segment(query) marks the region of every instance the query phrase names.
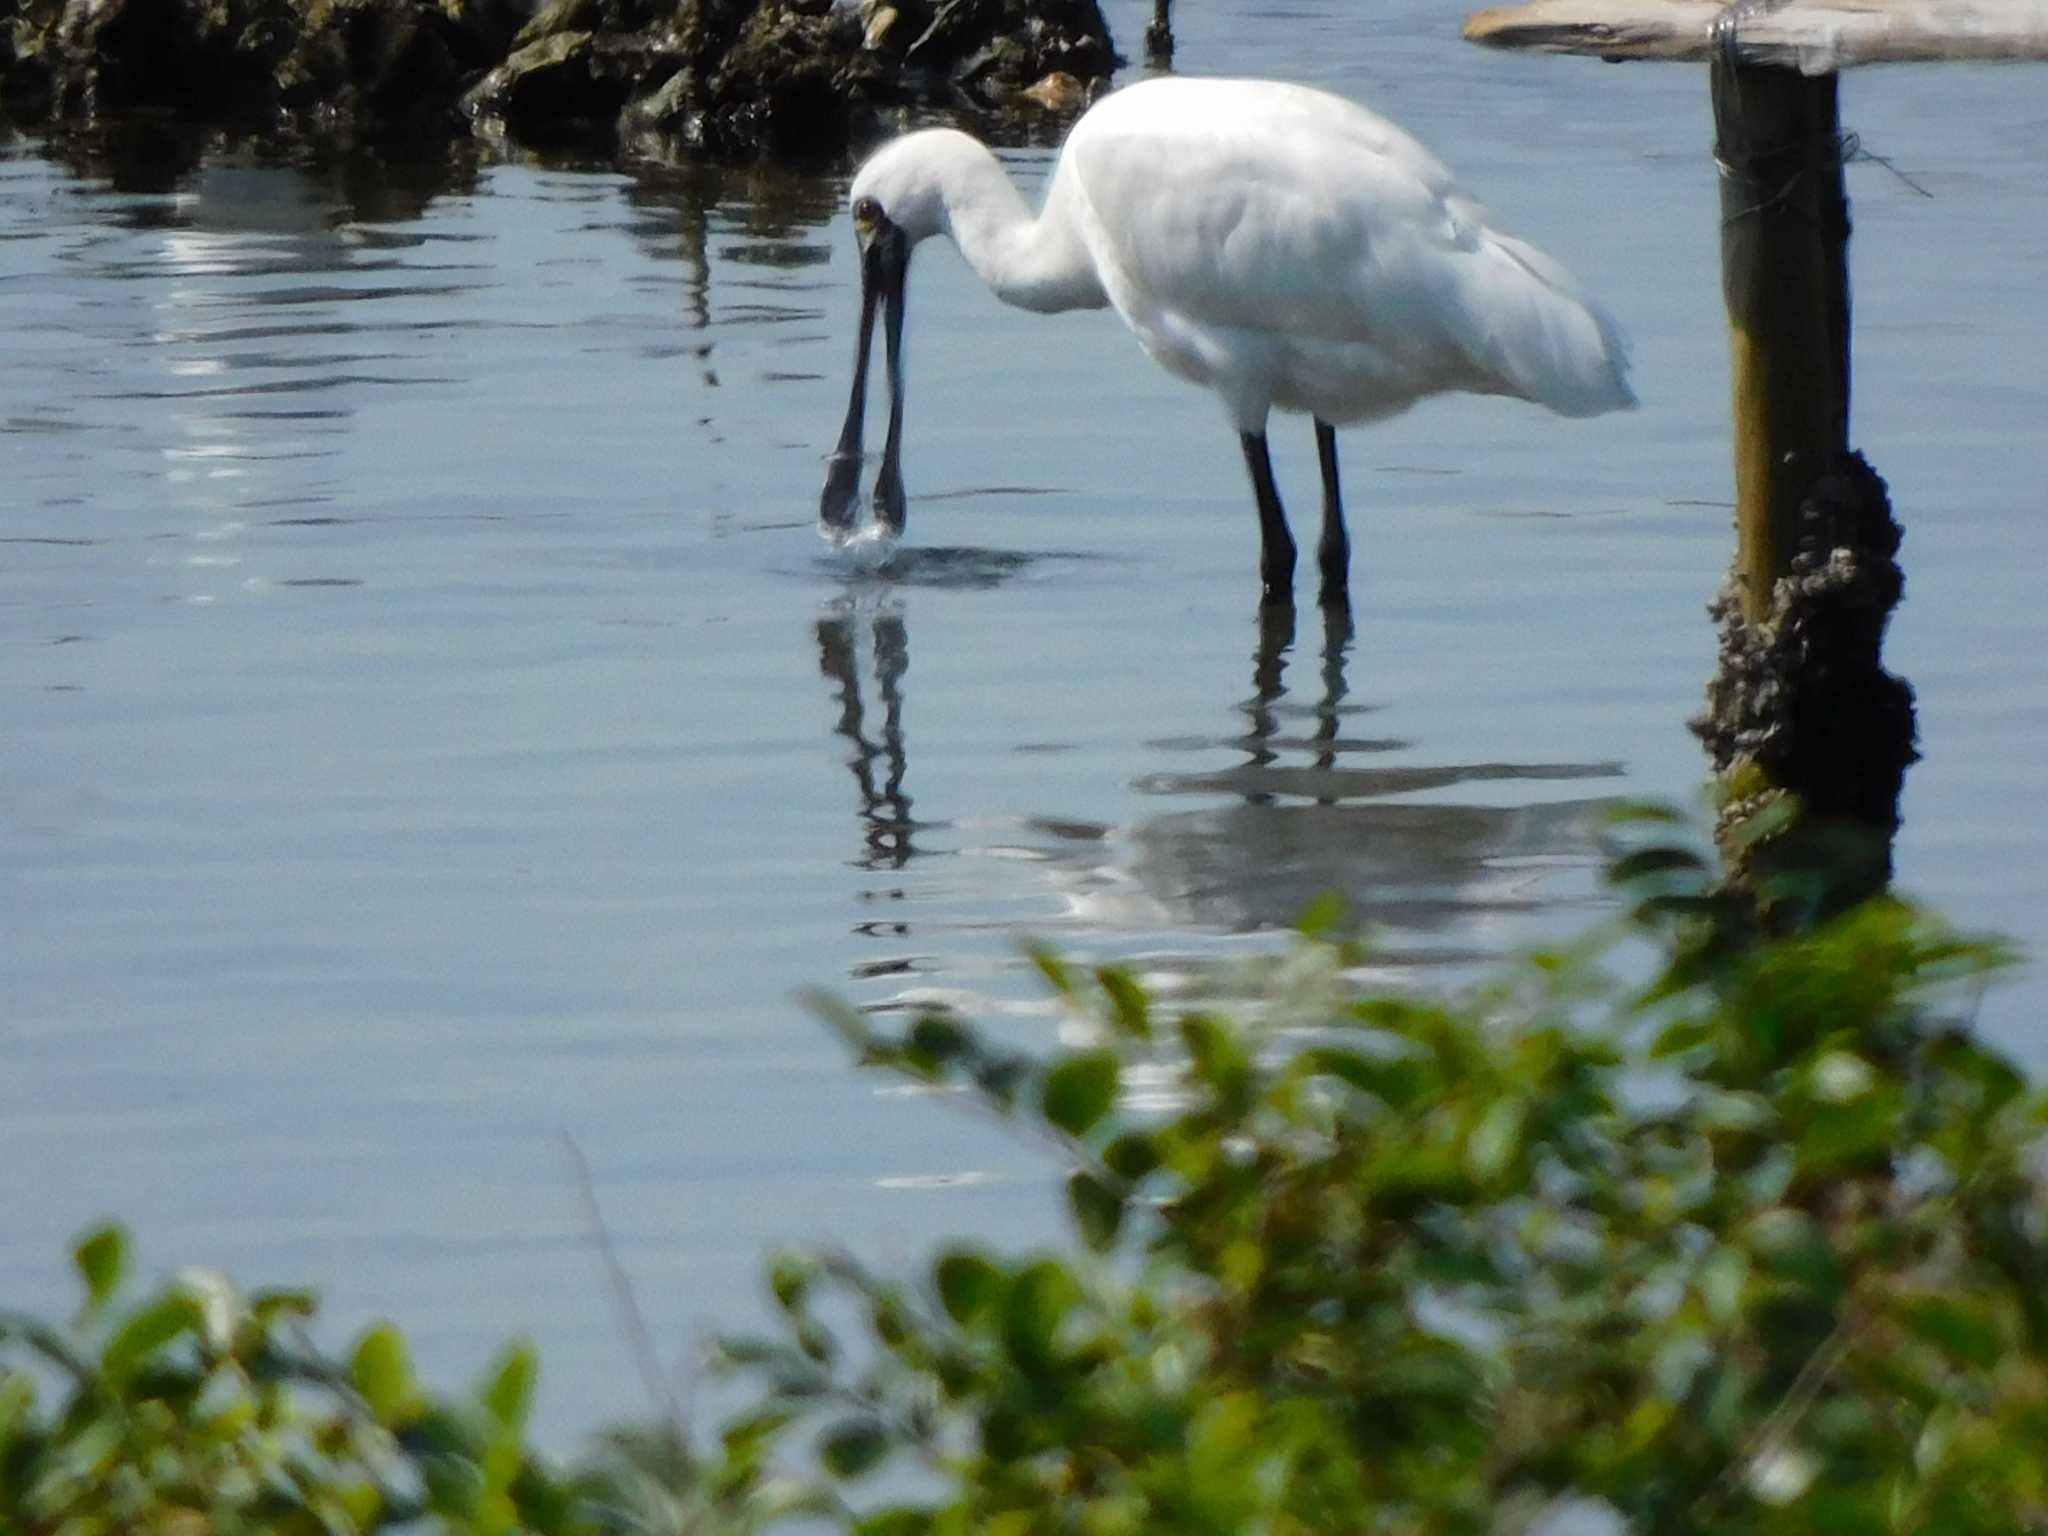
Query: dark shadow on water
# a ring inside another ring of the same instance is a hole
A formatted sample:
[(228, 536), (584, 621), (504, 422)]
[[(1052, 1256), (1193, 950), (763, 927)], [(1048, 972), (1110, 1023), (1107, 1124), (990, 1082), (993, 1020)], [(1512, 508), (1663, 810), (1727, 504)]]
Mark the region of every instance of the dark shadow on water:
[[(818, 318), (821, 298), (791, 279), (804, 268), (821, 268), (830, 260), (826, 234), (841, 205), (840, 183), (767, 166), (747, 168), (703, 164), (635, 166), (625, 192), (626, 230), (657, 265), (681, 267), (683, 319), (689, 330), (703, 332), (724, 321)], [(715, 267), (724, 270), (728, 294), (715, 297), (711, 279)], [(767, 285), (748, 276), (748, 269), (760, 269), (781, 280)], [(697, 356), (709, 358), (709, 343)]]
[(880, 556), (843, 552), (822, 554), (813, 568), (838, 580), (851, 592), (864, 592), (893, 587), (968, 590), (993, 589), (1049, 564), (1094, 561), (1100, 557), (1076, 552), (1028, 552), (978, 547), (899, 545)]
[[(81, 179), (132, 194), (165, 195), (187, 189), (192, 179), (208, 166), (255, 166), (298, 173), (333, 209), (333, 223), (391, 224), (420, 218), (437, 199), (474, 193), (486, 154), (470, 135), (407, 134), (384, 138), (308, 132), (285, 134), (262, 128), (237, 129), (191, 122), (174, 114), (137, 113), (50, 131), (40, 139), (47, 152)], [(131, 224), (181, 223), (176, 210), (143, 201), (126, 212)]]

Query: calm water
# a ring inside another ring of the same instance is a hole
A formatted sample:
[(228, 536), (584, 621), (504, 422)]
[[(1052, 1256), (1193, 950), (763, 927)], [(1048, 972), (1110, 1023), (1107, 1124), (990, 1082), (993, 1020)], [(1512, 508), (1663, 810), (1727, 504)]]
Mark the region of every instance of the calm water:
[[(1285, 8), (1183, 6), (1181, 67), (1306, 78), (1371, 99), (1436, 147), (1512, 229), (1552, 249), (1609, 301), (1635, 335), (1640, 413), (1578, 424), (1499, 402), (1444, 402), (1345, 440), (1357, 557), (1355, 635), (1261, 633), (1254, 612), (1256, 531), (1234, 443), (1211, 402), (1151, 369), (1108, 315), (1040, 319), (1001, 310), (948, 251), (920, 256), (911, 298), (910, 548), (884, 573), (835, 564), (810, 526), (852, 349), (856, 280), (837, 182), (780, 175), (476, 165), (416, 178), (225, 151), (168, 180), (69, 170), (28, 139), (0, 140), (0, 1084), (0, 1300), (57, 1304), (66, 1237), (101, 1212), (130, 1217), (154, 1262), (220, 1261), (251, 1280), (323, 1280), (337, 1324), (397, 1315), (437, 1375), (467, 1372), (511, 1329), (539, 1336), (554, 1433), (641, 1406), (562, 1139), (574, 1137), (662, 1350), (680, 1359), (697, 1329), (753, 1315), (757, 1250), (770, 1239), (836, 1236), (888, 1257), (961, 1229), (1028, 1239), (1053, 1207), (1038, 1163), (970, 1120), (857, 1080), (790, 994), (823, 982), (873, 1005), (952, 997), (1028, 1039), (1055, 1028), (1015, 957), (1026, 934), (1205, 987), (1329, 886), (1377, 925), (1391, 978), (1428, 981), (1598, 910), (1587, 811), (1614, 794), (1692, 795), (1704, 766), (1685, 728), (1712, 660), (1704, 603), (1727, 565), (1725, 378), (1704, 72), (1488, 55), (1456, 41), (1456, 6), (1301, 0)], [(1858, 439), (1889, 479), (1910, 539), (1891, 659), (1918, 686), (1926, 760), (1909, 777), (1900, 880), (1964, 920), (2048, 940), (2048, 674), (2041, 250), (2048, 236), (2048, 112), (2036, 69), (1861, 72), (1844, 89), (1847, 122), (1914, 182), (1857, 165)], [(1985, 1008), (1996, 1038), (2040, 1064), (2042, 978), (2032, 971)], [(1280, 423), (1282, 488), (1314, 507), (1309, 432)], [(1111, 20), (1133, 50), (1149, 5), (1119, 0)]]

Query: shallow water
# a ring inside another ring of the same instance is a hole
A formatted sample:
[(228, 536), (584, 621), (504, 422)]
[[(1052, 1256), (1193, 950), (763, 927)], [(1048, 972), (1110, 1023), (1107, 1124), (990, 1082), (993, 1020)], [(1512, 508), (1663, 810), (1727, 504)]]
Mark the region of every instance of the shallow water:
[[(1575, 424), (1502, 402), (1446, 401), (1344, 440), (1356, 551), (1356, 632), (1262, 633), (1254, 608), (1256, 531), (1234, 443), (1211, 402), (1149, 368), (1112, 318), (1003, 312), (948, 252), (919, 255), (910, 301), (909, 538), (887, 563), (834, 558), (811, 525), (852, 351), (856, 280), (837, 181), (769, 173), (590, 170), (465, 160), (419, 173), (221, 150), (196, 171), (61, 164), (31, 139), (0, 142), (0, 921), (0, 1167), (9, 1171), (0, 1298), (59, 1305), (65, 1238), (98, 1213), (128, 1216), (155, 1262), (220, 1261), (251, 1280), (321, 1279), (339, 1327), (380, 1311), (406, 1322), (430, 1371), (467, 1372), (511, 1329), (539, 1336), (551, 1433), (641, 1406), (564, 1137), (587, 1158), (605, 1222), (666, 1356), (687, 1355), (694, 1330), (751, 1316), (762, 1243), (834, 1235), (888, 1257), (957, 1230), (1028, 1240), (1054, 1208), (1039, 1162), (973, 1121), (855, 1078), (791, 993), (822, 982), (875, 1006), (953, 998), (1028, 1040), (1055, 1028), (1017, 955), (1024, 936), (1134, 962), (1167, 985), (1213, 988), (1325, 888), (1375, 926), (1388, 979), (1424, 984), (1598, 912), (1590, 813), (1613, 795), (1691, 796), (1704, 766), (1685, 729), (1713, 660), (1704, 604), (1728, 562), (1725, 385), (1704, 73), (1487, 54), (1456, 41), (1456, 7), (1180, 7), (1181, 68), (1305, 78), (1371, 99), (1437, 149), (1510, 228), (1553, 250), (1620, 313), (1635, 337), (1640, 412)], [(1925, 759), (1908, 777), (1899, 879), (1956, 916), (2039, 945), (2048, 932), (2042, 543), (2047, 128), (2037, 70), (1867, 70), (1844, 86), (1846, 122), (1903, 173), (1856, 165), (1857, 438), (1889, 480), (1910, 542), (1891, 663), (1918, 686)], [(1985, 1005), (1986, 1028), (2039, 1065), (2041, 978), (2031, 970)], [(1314, 507), (1311, 435), (1287, 421), (1274, 434), (1283, 491)], [(1118, 0), (1111, 21), (1133, 52), (1149, 6)], [(1012, 154), (1020, 178), (1043, 178), (1048, 151)]]

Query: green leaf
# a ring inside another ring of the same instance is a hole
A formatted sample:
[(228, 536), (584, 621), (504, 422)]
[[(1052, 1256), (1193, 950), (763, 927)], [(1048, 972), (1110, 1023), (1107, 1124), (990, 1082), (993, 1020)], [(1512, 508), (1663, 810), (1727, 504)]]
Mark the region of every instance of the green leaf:
[[(796, 1416), (785, 1409), (756, 1409), (738, 1418), (726, 1421), (720, 1428), (719, 1443), (729, 1452), (751, 1452), (760, 1447), (771, 1445)], [(656, 1448), (676, 1476), (686, 1475), (694, 1469), (689, 1445), (672, 1425), (663, 1424), (657, 1432), (661, 1437)]]
[(1466, 1142), (1465, 1155), (1467, 1171), (1477, 1180), (1489, 1183), (1507, 1171), (1518, 1155), (1528, 1107), (1523, 1098), (1498, 1098), (1481, 1114)]
[(1696, 1016), (1682, 1016), (1669, 1023), (1655, 1036), (1650, 1053), (1653, 1059), (1663, 1059), (1712, 1045), (1714, 1034), (1710, 1021)]
[(912, 1506), (901, 1506), (877, 1511), (858, 1520), (851, 1527), (856, 1536), (931, 1536), (938, 1523), (930, 1511)]
[(1716, 1326), (1727, 1327), (1739, 1317), (1751, 1267), (1748, 1255), (1737, 1247), (1723, 1246), (1717, 1248), (1700, 1263), (1696, 1275), (1696, 1286), (1709, 1318)]
[(1710, 893), (1678, 892), (1660, 892), (1642, 900), (1636, 909), (1640, 918), (1656, 917), (1713, 920), (1724, 910), (1724, 898)]
[(1180, 1019), (1180, 1036), (1200, 1077), (1212, 1086), (1226, 1088), (1234, 1086), (1249, 1068), (1249, 1062), (1240, 1040), (1234, 1030), (1220, 1019), (1208, 1014), (1190, 1013)]
[(496, 1367), (479, 1395), (485, 1407), (504, 1429), (517, 1433), (523, 1431), (531, 1410), (538, 1376), (538, 1357), (530, 1343), (520, 1339), (509, 1344), (501, 1355)]
[(1987, 1307), (1949, 1296), (1923, 1295), (1902, 1301), (1897, 1308), (1900, 1321), (1912, 1332), (1952, 1356), (1980, 1368), (1990, 1368), (2005, 1354), (2006, 1344), (2001, 1330)]
[(1610, 828), (1639, 824), (1661, 826), (1690, 826), (1694, 820), (1685, 810), (1666, 801), (1643, 799), (1617, 799), (1603, 806), (1600, 819)]
[(399, 1329), (387, 1322), (380, 1322), (363, 1331), (350, 1357), (349, 1377), (375, 1420), (388, 1427), (409, 1416), (417, 1405), (418, 1389), (408, 1347)]
[(1050, 949), (1034, 945), (1028, 951), (1031, 961), (1055, 993), (1064, 999), (1073, 1000), (1076, 990), (1071, 971), (1065, 963)]
[(101, 1354), (101, 1370), (109, 1381), (118, 1386), (126, 1383), (168, 1344), (201, 1328), (200, 1304), (189, 1294), (181, 1290), (167, 1291), (130, 1314), (108, 1340)]
[(822, 1367), (830, 1368), (839, 1356), (839, 1347), (836, 1337), (827, 1327), (807, 1318), (795, 1323), (791, 1331), (797, 1347), (807, 1359)]
[[(1892, 1536), (1901, 1529), (1896, 1505), (1900, 1490), (1887, 1479), (1871, 1477), (1852, 1487), (1813, 1486), (1797, 1504), (1798, 1529), (1834, 1536)], [(1912, 1528), (1927, 1532), (2008, 1531), (2012, 1528), (2002, 1522), (1988, 1526), (1974, 1521), (1953, 1523), (1942, 1518), (1937, 1506), (1914, 1511), (1924, 1518), (1915, 1521)], [(1981, 1503), (1970, 1501), (1981, 1512)]]
[(825, 1466), (834, 1476), (846, 1479), (858, 1478), (874, 1468), (890, 1453), (891, 1441), (886, 1429), (874, 1419), (854, 1418), (841, 1421), (826, 1432), (820, 1443), (819, 1454)]
[(907, 1064), (915, 1070), (937, 1077), (954, 1060), (974, 1054), (976, 1042), (971, 1032), (957, 1020), (942, 1013), (929, 1011), (919, 1015), (912, 1025), (905, 1039), (903, 1054)]
[(29, 1314), (0, 1310), (0, 1347), (19, 1342), (65, 1373), (76, 1385), (88, 1384), (95, 1372), (93, 1363), (64, 1332)]
[(1195, 1467), (1234, 1467), (1242, 1465), (1246, 1457), (1253, 1452), (1260, 1427), (1259, 1401), (1255, 1394), (1241, 1391), (1216, 1394), (1200, 1405), (1188, 1427), (1188, 1454)]
[(1701, 855), (1689, 849), (1670, 847), (1650, 847), (1633, 851), (1613, 861), (1606, 870), (1606, 880), (1612, 886), (1628, 886), (1656, 877), (1683, 874), (1705, 883), (1708, 869)]
[[(36, 1389), (34, 1381), (28, 1373), (0, 1370), (0, 1465), (7, 1462), (19, 1426), (28, 1421), (34, 1407)], [(0, 1487), (0, 1500), (6, 1499), (6, 1490)]]
[(1071, 1277), (1056, 1261), (1042, 1260), (1026, 1266), (1014, 1277), (1005, 1299), (1003, 1323), (1005, 1346), (1012, 1361), (1029, 1378), (1043, 1378), (1058, 1361), (1058, 1333), (1076, 1299), (1076, 1287)]
[(1019, 1091), (1030, 1077), (1030, 1063), (1019, 1055), (1005, 1055), (985, 1059), (976, 1066), (973, 1076), (975, 1087), (998, 1111), (1007, 1114), (1014, 1110)]
[(1775, 1112), (1769, 1100), (1756, 1093), (1709, 1088), (1702, 1089), (1696, 1102), (1697, 1114), (1702, 1127), (1716, 1133), (1761, 1134), (1773, 1126)]
[(252, 1292), (249, 1301), (249, 1312), (258, 1323), (268, 1325), (282, 1317), (310, 1318), (317, 1313), (317, 1293), (308, 1288), (272, 1287)]
[(1096, 978), (1111, 1002), (1113, 1020), (1125, 1034), (1140, 1040), (1149, 1039), (1153, 1033), (1148, 999), (1142, 987), (1128, 971), (1119, 967), (1104, 966), (1096, 970)]
[(117, 1289), (126, 1271), (128, 1259), (128, 1243), (124, 1229), (117, 1224), (108, 1223), (91, 1229), (78, 1240), (73, 1249), (73, 1263), (86, 1284), (90, 1307), (95, 1309), (104, 1305)]
[(1066, 1057), (1047, 1073), (1040, 1092), (1041, 1109), (1048, 1122), (1072, 1136), (1083, 1137), (1100, 1121), (1114, 1103), (1117, 1091), (1119, 1070), (1117, 1057), (1109, 1051), (1093, 1051)]
[(966, 1248), (956, 1248), (942, 1255), (934, 1266), (934, 1278), (942, 1306), (955, 1323), (965, 1326), (1000, 1303), (1007, 1282), (1003, 1272), (978, 1251)]
[(779, 1365), (794, 1353), (784, 1342), (755, 1335), (721, 1335), (714, 1336), (708, 1351), (708, 1361), (721, 1369), (732, 1370)]
[(1308, 1049), (1297, 1056), (1294, 1069), (1300, 1075), (1330, 1077), (1349, 1084), (1397, 1109), (1414, 1102), (1439, 1079), (1426, 1058), (1406, 1047), (1397, 1052), (1370, 1052), (1332, 1046)]
[(1778, 1207), (1761, 1213), (1750, 1222), (1749, 1235), (1752, 1250), (1767, 1271), (1800, 1284), (1823, 1297), (1831, 1297), (1841, 1289), (1841, 1274), (1833, 1253), (1817, 1224), (1803, 1211), (1789, 1207)]
[(868, 1310), (869, 1327), (875, 1339), (888, 1349), (900, 1348), (912, 1336), (913, 1322), (899, 1298), (888, 1294), (875, 1296)]
[(399, 1439), (417, 1463), (431, 1509), (445, 1517), (452, 1517), (456, 1530), (475, 1530), (487, 1485), (483, 1459), (494, 1437), (494, 1427), (478, 1421), (481, 1411), (472, 1406), (466, 1413), (451, 1404), (412, 1414), (406, 1421)]
[(1114, 1244), (1125, 1213), (1123, 1193), (1091, 1171), (1083, 1169), (1071, 1174), (1068, 1181), (1069, 1206), (1076, 1228), (1088, 1246), (1099, 1251), (1107, 1249)]
[(1104, 1147), (1102, 1156), (1105, 1166), (1128, 1183), (1136, 1184), (1161, 1167), (1162, 1155), (1154, 1136), (1142, 1130), (1119, 1134)]
[(1948, 1092), (1980, 1115), (1995, 1113), (2025, 1090), (2025, 1079), (2006, 1061), (1965, 1036), (1951, 1036), (1932, 1043), (1929, 1054), (1930, 1064), (1948, 1087)]
[(842, 1040), (858, 1059), (866, 1060), (873, 1054), (876, 1038), (865, 1014), (844, 998), (827, 990), (813, 988), (802, 991), (798, 998), (808, 1010)]
[(1375, 1363), (1372, 1380), (1375, 1391), (1413, 1400), (1411, 1408), (1420, 1409), (1433, 1402), (1454, 1405), (1461, 1414), (1469, 1410), (1484, 1389), (1485, 1377), (1475, 1356), (1454, 1340), (1412, 1338), (1400, 1344)]
[(1902, 1098), (1896, 1089), (1889, 1086), (1842, 1104), (1817, 1106), (1799, 1137), (1799, 1150), (1804, 1160), (1819, 1168), (1847, 1162), (1881, 1160), (1889, 1164), (1892, 1144), (1903, 1110)]
[(1297, 917), (1295, 927), (1303, 936), (1313, 939), (1326, 939), (1339, 934), (1347, 916), (1345, 901), (1335, 890), (1326, 890), (1310, 900)]
[(818, 1274), (818, 1263), (810, 1255), (792, 1251), (776, 1253), (770, 1260), (768, 1276), (771, 1292), (778, 1307), (785, 1312), (795, 1311), (803, 1305)]

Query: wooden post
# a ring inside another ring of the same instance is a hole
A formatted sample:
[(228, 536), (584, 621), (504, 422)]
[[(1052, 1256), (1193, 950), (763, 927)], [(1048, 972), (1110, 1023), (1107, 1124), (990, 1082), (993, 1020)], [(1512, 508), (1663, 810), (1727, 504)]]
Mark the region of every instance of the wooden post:
[[(1848, 226), (1835, 72), (1855, 65), (1916, 60), (2048, 59), (2048, 0), (1519, 0), (1469, 16), (1463, 35), (1489, 45), (1604, 57), (1708, 62), (1722, 184), (1722, 272), (1731, 348), (1738, 549), (1730, 580), (1715, 601), (1721, 657), (1695, 730), (1708, 747), (1724, 791), (1722, 823), (1736, 881), (1750, 884), (1774, 921), (1828, 913), (1885, 885), (1904, 772), (1916, 755), (1912, 689), (1882, 668), (1882, 636), (1902, 590), (1898, 529), (1884, 484), (1861, 455), (1849, 451), (1850, 325), (1846, 259)], [(1790, 794), (1801, 812), (1789, 827), (1761, 837), (1751, 816)]]
[[(1731, 796), (1720, 817), (1733, 879), (1755, 891), (1767, 922), (1807, 923), (1882, 890), (1889, 878), (1900, 788), (1915, 753), (1912, 690), (1882, 668), (1882, 634), (1902, 586), (1895, 557), (1899, 536), (1881, 480), (1849, 448), (1850, 324), (1846, 253), (1849, 229), (1835, 75), (1807, 77), (1785, 67), (1739, 62), (1731, 45), (1711, 57), (1711, 86), (1721, 184), (1723, 286), (1730, 333), (1737, 537), (1733, 591), (1721, 606), (1721, 664), (1709, 687), (1709, 712), (1695, 723)], [(1800, 817), (1765, 841), (1734, 833), (1781, 791), (1797, 796)]]
[(1847, 207), (1842, 175), (1836, 76), (1805, 77), (1789, 69), (1741, 63), (1724, 49), (1711, 62), (1711, 89), (1721, 181), (1723, 288), (1730, 332), (1738, 547), (1736, 561), (1745, 618), (1753, 624), (1769, 616), (1773, 583), (1787, 572), (1797, 544), (1799, 508), (1811, 486), (1846, 453), (1848, 442), (1849, 334), (1846, 269)]

